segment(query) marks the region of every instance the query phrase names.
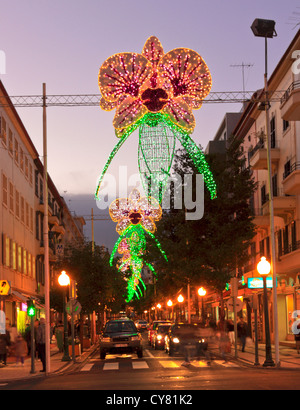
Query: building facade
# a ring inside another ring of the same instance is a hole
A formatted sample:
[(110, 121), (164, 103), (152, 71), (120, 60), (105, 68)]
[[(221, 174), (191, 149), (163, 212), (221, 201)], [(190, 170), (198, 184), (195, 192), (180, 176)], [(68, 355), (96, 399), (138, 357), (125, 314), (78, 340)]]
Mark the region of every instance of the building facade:
[[(277, 296), (279, 336), (280, 341), (294, 340), (292, 329), (295, 313), (300, 307), (300, 161), (300, 75), (294, 68), (295, 58), (295, 52), (300, 49), (300, 30), (298, 32), (268, 80), (268, 88), (270, 92), (269, 121), (270, 143), (272, 177), (271, 186), (273, 197), (276, 257), (275, 264), (275, 270), (277, 277)], [(240, 140), (243, 149), (247, 164), (253, 172), (253, 176), (257, 184), (257, 189), (251, 202), (256, 230), (256, 235), (249, 251), (250, 262), (242, 269), (246, 284), (252, 278), (258, 278), (257, 265), (262, 255), (270, 259), (271, 248), (269, 198), (267, 153), (266, 142), (266, 113), (264, 105), (258, 102), (249, 102), (233, 132), (234, 136)], [(273, 305), (272, 288), (268, 292), (269, 299), (270, 321), (271, 334), (274, 341)], [(261, 299), (262, 289), (257, 289), (259, 300), (260, 321), (263, 322)], [(256, 95), (263, 95), (263, 90), (259, 90)], [(281, 99), (271, 96), (281, 95)]]
[[(41, 314), (43, 314), (43, 306), (41, 302), (44, 295), (45, 272), (44, 265), (44, 255), (45, 251), (43, 238), (44, 198), (43, 179), (44, 169), (38, 153), (29, 136), (1, 81), (0, 84), (0, 96), (2, 104), (0, 104), (0, 170), (1, 174), (0, 199), (0, 280), (7, 280), (10, 285), (9, 295), (0, 295), (0, 310), (5, 312), (6, 320), (17, 327), (18, 332), (23, 332), (27, 321), (26, 304), (29, 297), (34, 298)], [(55, 280), (55, 271), (54, 264), (62, 253), (66, 243), (79, 242), (84, 239), (83, 231), (84, 219), (72, 216), (64, 200), (59, 194), (52, 180), (48, 174), (48, 207), (49, 241), (50, 283)]]

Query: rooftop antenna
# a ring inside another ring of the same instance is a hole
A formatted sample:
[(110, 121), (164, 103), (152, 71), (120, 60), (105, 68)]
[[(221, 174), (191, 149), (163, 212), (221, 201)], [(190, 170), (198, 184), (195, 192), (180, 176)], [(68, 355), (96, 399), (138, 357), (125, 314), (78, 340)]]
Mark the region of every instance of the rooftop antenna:
[[(295, 11), (291, 14), (295, 15), (293, 17), (289, 17), (289, 20), (294, 20), (286, 23), (287, 24), (292, 24), (294, 25), (293, 29), (294, 29), (298, 26), (300, 25), (300, 13), (299, 11)], [(300, 10), (300, 7), (296, 7), (296, 8)], [(296, 16), (298, 17), (295, 17)]]
[(253, 64), (250, 64), (242, 62), (243, 63), (239, 64), (230, 65), (230, 67), (237, 67), (242, 68), (242, 76), (243, 90), (243, 94), (244, 100), (246, 99), (245, 96), (245, 83), (244, 72), (245, 68), (249, 68), (253, 66)]

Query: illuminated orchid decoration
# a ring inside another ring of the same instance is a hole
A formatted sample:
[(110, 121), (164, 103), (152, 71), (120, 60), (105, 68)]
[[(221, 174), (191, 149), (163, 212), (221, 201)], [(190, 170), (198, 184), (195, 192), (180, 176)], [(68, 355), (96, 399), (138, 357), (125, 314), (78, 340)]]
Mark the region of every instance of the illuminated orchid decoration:
[(118, 270), (124, 274), (128, 274), (129, 278), (125, 276), (124, 278), (127, 282), (128, 296), (126, 300), (128, 303), (135, 295), (138, 299), (142, 293), (139, 284), (141, 282), (145, 289), (141, 276), (142, 269), (145, 264), (155, 275), (155, 270), (151, 264), (144, 260), (146, 245), (146, 235), (149, 235), (156, 244), (166, 261), (167, 258), (159, 243), (153, 233), (156, 229), (154, 221), (158, 221), (161, 217), (162, 213), (159, 203), (153, 198), (140, 197), (139, 190), (135, 189), (130, 193), (129, 198), (119, 198), (112, 202), (109, 209), (110, 215), (113, 221), (118, 223), (116, 229), (120, 236), (114, 247), (113, 251), (110, 258), (110, 265), (113, 266), (115, 253), (117, 252), (123, 256), (118, 264)]
[(186, 150), (193, 161), (199, 173), (203, 174), (205, 183), (209, 190), (213, 199), (216, 195), (216, 186), (212, 175), (201, 150), (189, 136), (195, 128), (195, 118), (192, 111), (201, 107), (203, 99), (209, 94), (212, 84), (211, 75), (205, 62), (197, 52), (184, 48), (177, 48), (165, 54), (159, 40), (152, 36), (146, 42), (141, 54), (135, 53), (118, 53), (108, 58), (100, 68), (98, 80), (100, 90), (102, 97), (100, 103), (101, 108), (108, 111), (116, 109), (113, 123), (116, 133), (120, 140), (113, 150), (107, 162), (99, 179), (95, 197), (99, 199), (100, 186), (106, 171), (113, 158), (131, 133), (139, 127), (139, 167), (144, 189), (149, 193), (149, 184), (155, 184), (157, 188), (150, 192), (160, 203), (169, 176), (175, 150), (176, 137)]

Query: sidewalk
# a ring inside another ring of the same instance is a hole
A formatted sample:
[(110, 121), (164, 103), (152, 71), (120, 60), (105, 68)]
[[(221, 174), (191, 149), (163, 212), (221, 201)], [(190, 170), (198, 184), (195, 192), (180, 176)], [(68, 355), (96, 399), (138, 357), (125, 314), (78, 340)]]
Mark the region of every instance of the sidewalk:
[[(280, 369), (290, 369), (300, 370), (300, 354), (298, 354), (296, 348), (293, 346), (296, 344), (289, 344), (287, 343), (283, 345), (279, 344), (279, 349)], [(246, 346), (245, 351), (246, 352), (242, 352), (240, 347), (238, 343), (237, 350), (237, 359), (235, 356), (235, 348), (233, 344), (230, 355), (230, 360), (236, 360), (241, 363), (249, 366), (254, 368), (255, 359), (255, 348), (254, 343), (250, 346)], [(255, 366), (256, 367), (266, 368), (262, 366), (266, 358), (265, 353), (265, 344), (258, 344), (258, 359), (260, 366)], [(275, 348), (272, 344), (272, 358), (275, 363)], [(273, 367), (267, 367), (268, 369)]]
[[(35, 373), (31, 374), (31, 357), (27, 356), (25, 359), (24, 366), (20, 364), (16, 365), (16, 358), (13, 356), (7, 358), (7, 364), (5, 367), (1, 362), (0, 367), (0, 385), (4, 383), (9, 381), (27, 378), (38, 377), (44, 377), (46, 376), (44, 372), (40, 372), (42, 369), (42, 364), (40, 360), (36, 359), (35, 362)], [(76, 364), (73, 364), (72, 357), (70, 361), (62, 361), (63, 353), (59, 351), (56, 344), (50, 344), (50, 371), (47, 376), (55, 375), (70, 369), (78, 363), (84, 362), (90, 354), (92, 354), (98, 344), (92, 346), (88, 349), (84, 350), (81, 355), (76, 357)]]

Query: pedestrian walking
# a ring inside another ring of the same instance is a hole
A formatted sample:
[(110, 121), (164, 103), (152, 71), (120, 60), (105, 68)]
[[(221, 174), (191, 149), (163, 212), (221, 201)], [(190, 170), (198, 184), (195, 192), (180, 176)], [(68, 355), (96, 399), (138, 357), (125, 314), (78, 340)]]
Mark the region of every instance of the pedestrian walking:
[(240, 341), (242, 350), (242, 352), (245, 352), (246, 339), (247, 335), (247, 323), (245, 322), (243, 317), (240, 317), (240, 319), (237, 325), (237, 329), (238, 337)]
[(26, 342), (21, 335), (18, 335), (16, 339), (15, 346), (16, 365), (17, 366), (19, 365), (19, 361), (23, 367), (24, 365), (24, 361), (28, 351)]
[(218, 331), (219, 339), (219, 350), (224, 362), (227, 362), (228, 360), (228, 355), (231, 351), (231, 344), (230, 339), (228, 335), (228, 333), (225, 329), (221, 329)]
[(300, 322), (297, 326), (297, 331), (299, 328), (299, 333), (295, 333), (294, 338), (295, 336), (296, 347), (298, 355), (300, 352)]
[(7, 357), (8, 349), (11, 343), (10, 342), (10, 334), (8, 330), (7, 329), (5, 334), (0, 334), (0, 359), (5, 366), (7, 365)]
[(39, 327), (37, 329), (36, 336), (37, 350), (38, 348), (39, 357), (41, 360), (43, 368), (42, 368), (41, 372), (45, 372), (46, 370), (46, 361), (45, 342), (45, 329), (46, 325), (45, 322), (45, 318), (41, 318), (40, 321)]
[(229, 319), (227, 322), (227, 326), (228, 334), (231, 344), (234, 345), (235, 340), (234, 329), (234, 323), (232, 319)]

